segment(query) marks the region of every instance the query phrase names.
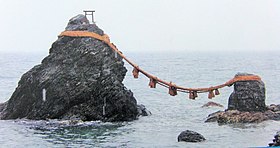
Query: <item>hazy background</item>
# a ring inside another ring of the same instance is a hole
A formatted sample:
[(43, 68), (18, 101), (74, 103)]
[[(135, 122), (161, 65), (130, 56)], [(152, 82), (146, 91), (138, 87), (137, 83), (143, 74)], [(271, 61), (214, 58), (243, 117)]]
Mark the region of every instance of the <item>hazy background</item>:
[(124, 52), (135, 51), (152, 51), (156, 52), (161, 51), (213, 51), (217, 50), (224, 51), (278, 51), (280, 48), (280, 0), (178, 0), (92, 0), (0, 0), (0, 28), (1, 32), (0, 41), (0, 52), (15, 52), (19, 51), (30, 52), (38, 51), (47, 53), (52, 43), (56, 40), (59, 33), (64, 30), (69, 19), (74, 16), (81, 13), (85, 10), (92, 9), (96, 10), (95, 17), (98, 26), (102, 29), (110, 36), (112, 41)]

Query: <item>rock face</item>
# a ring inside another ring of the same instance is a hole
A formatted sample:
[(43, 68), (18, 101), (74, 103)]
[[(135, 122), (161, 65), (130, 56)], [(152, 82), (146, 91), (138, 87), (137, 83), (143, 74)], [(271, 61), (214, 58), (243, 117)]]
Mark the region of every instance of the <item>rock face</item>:
[[(9, 100), (4, 104), (0, 105), (0, 119), (14, 119), (18, 118), (37, 119), (72, 119), (91, 120), (114, 121), (130, 121), (136, 119), (138, 114), (136, 100), (131, 91), (126, 89), (122, 82), (127, 71), (121, 58), (115, 56), (111, 48), (101, 41), (92, 38), (84, 37), (59, 37), (52, 45), (48, 56), (42, 60), (41, 64), (34, 67), (22, 76), (15, 91)], [(65, 30), (84, 30), (103, 35), (103, 31), (94, 24), (90, 24), (85, 15), (78, 15), (70, 20)]]
[[(234, 85), (234, 91), (230, 96), (228, 103), (228, 109), (230, 110), (249, 111), (249, 112), (254, 111), (260, 111), (262, 112), (266, 110), (265, 99), (265, 86), (263, 82), (261, 81), (243, 81), (239, 82), (236, 82)], [(235, 76), (238, 76), (250, 75), (252, 74), (240, 73)]]
[(181, 132), (179, 136), (178, 137), (178, 142), (184, 141), (185, 142), (201, 142), (206, 140), (202, 135), (196, 132), (188, 130)]
[[(272, 104), (273, 105), (267, 106), (265, 104), (265, 87), (263, 82), (261, 81), (243, 81), (241, 82), (235, 82), (234, 87), (234, 91), (230, 96), (229, 100), (228, 109), (224, 111), (219, 111), (215, 113), (210, 114), (205, 122), (217, 122), (221, 124), (242, 123), (258, 123), (267, 120), (280, 120), (280, 105), (276, 105)], [(251, 75), (249, 74), (238, 74), (235, 76), (246, 75)]]

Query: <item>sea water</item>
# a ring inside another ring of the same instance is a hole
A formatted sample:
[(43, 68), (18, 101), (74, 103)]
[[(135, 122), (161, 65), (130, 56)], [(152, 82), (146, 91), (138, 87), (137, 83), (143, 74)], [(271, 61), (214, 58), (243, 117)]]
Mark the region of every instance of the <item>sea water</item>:
[[(280, 126), (280, 121), (267, 121), (257, 124), (242, 124), (220, 125), (216, 123), (203, 123), (209, 114), (219, 110), (224, 110), (227, 106), (228, 98), (234, 87), (227, 87), (220, 90), (221, 95), (217, 96), (211, 100), (207, 99), (207, 94), (199, 94), (199, 97), (195, 100), (188, 99), (188, 94), (179, 93), (176, 97), (168, 96), (168, 89), (159, 86), (155, 89), (149, 89), (148, 84), (149, 80), (141, 74), (138, 79), (134, 79), (131, 73), (132, 69), (128, 64), (124, 64), (128, 70), (124, 82), (127, 88), (132, 90), (139, 104), (144, 104), (148, 110), (152, 111), (152, 115), (147, 117), (142, 117), (132, 122), (110, 123), (103, 123), (99, 121), (85, 122), (78, 122), (74, 124), (69, 121), (62, 121), (52, 120), (48, 121), (12, 120), (0, 120), (0, 147), (246, 147), (265, 146), (272, 141), (274, 135)], [(137, 53), (129, 52), (125, 54), (142, 68), (162, 79), (187, 87), (207, 87), (221, 84), (232, 78), (237, 72), (245, 72), (260, 75), (266, 86), (266, 104), (280, 104), (280, 90), (279, 86), (280, 82), (279, 76), (280, 70), (280, 54), (276, 52), (258, 53), (253, 53), (199, 52), (183, 52), (173, 53), (169, 52), (161, 53)], [(1, 53), (0, 58), (0, 102), (4, 102), (9, 99), (15, 89), (22, 74), (41, 62), (41, 60), (48, 54), (42, 53)], [(208, 140), (200, 143), (193, 143), (177, 142), (177, 136), (183, 131), (188, 129), (201, 133)], [(214, 101), (225, 106), (225, 108), (202, 108), (200, 107), (209, 101)]]

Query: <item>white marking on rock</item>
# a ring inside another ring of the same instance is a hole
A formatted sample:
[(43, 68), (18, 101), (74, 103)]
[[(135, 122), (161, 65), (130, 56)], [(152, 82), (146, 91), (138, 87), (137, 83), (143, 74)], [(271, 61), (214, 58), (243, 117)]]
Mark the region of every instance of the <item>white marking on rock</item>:
[(106, 98), (104, 98), (103, 113), (103, 116), (107, 115), (106, 114), (106, 107), (105, 109), (106, 105)]
[(43, 89), (42, 92), (43, 101), (45, 102), (46, 100), (46, 89)]

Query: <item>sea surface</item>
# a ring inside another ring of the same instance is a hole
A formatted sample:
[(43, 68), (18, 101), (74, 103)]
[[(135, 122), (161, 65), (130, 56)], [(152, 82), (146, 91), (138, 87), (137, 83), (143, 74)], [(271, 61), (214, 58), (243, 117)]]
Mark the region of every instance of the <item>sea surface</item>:
[[(3, 121), (0, 120), (0, 147), (161, 147), (254, 147), (265, 146), (272, 141), (273, 137), (277, 130), (280, 130), (280, 121), (267, 121), (257, 124), (242, 124), (220, 125), (216, 123), (203, 123), (209, 114), (219, 110), (224, 110), (227, 106), (228, 98), (234, 87), (227, 87), (220, 90), (221, 95), (217, 96), (211, 100), (207, 99), (207, 94), (200, 94), (196, 100), (189, 100), (187, 94), (180, 93), (174, 97), (168, 95), (168, 89), (159, 86), (155, 89), (149, 89), (148, 84), (149, 80), (142, 75), (138, 79), (134, 79), (131, 73), (132, 68), (127, 64), (125, 64), (128, 72), (124, 81), (127, 88), (132, 90), (139, 104), (144, 104), (148, 110), (152, 111), (152, 115), (147, 117), (141, 117), (137, 120), (132, 122), (112, 123), (103, 123), (99, 121), (89, 122), (81, 122), (74, 124), (68, 121), (59, 121), (55, 120), (45, 121), (32, 121), (23, 119)], [(221, 84), (234, 77), (235, 73), (242, 72), (252, 73), (261, 76), (266, 85), (266, 104), (280, 104), (280, 53), (276, 52), (248, 53), (208, 52), (180, 52), (174, 53), (170, 52), (160, 53), (129, 53), (124, 53), (142, 68), (160, 78), (183, 86), (192, 87), (206, 87)], [(48, 53), (0, 53), (0, 102), (4, 102), (8, 100), (15, 89), (22, 74), (41, 62), (41, 61)], [(177, 136), (183, 131), (188, 129), (201, 133), (208, 140), (200, 143), (191, 143), (177, 142)], [(225, 108), (202, 108), (200, 107), (209, 101), (214, 101), (225, 106)]]

